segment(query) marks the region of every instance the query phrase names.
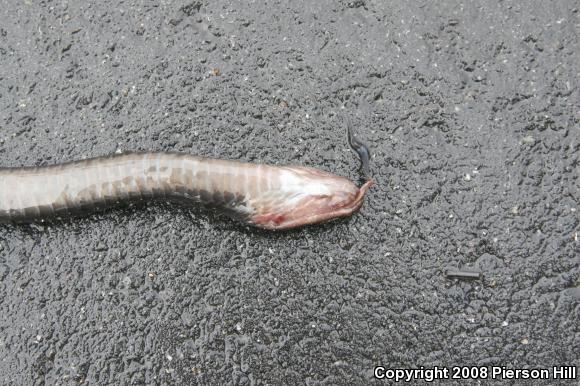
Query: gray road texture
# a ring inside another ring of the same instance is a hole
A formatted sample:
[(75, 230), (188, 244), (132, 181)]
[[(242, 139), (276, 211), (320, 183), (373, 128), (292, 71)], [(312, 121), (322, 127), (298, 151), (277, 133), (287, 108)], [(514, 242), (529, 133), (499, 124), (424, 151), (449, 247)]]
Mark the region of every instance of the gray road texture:
[[(343, 122), (347, 117), (372, 149), (376, 181), (361, 212), (348, 220), (280, 234), (253, 230), (203, 210), (162, 204), (125, 208), (53, 224), (0, 227), (0, 383), (5, 385), (236, 384), (373, 384), (373, 366), (502, 365), (514, 368), (580, 364), (579, 195), (580, 97), (578, 83), (580, 4), (576, 1), (378, 1), (368, 0), (268, 2), (190, 1), (20, 1), (2, 0), (0, 8), (0, 166), (42, 165), (129, 150), (162, 150), (257, 162), (310, 165), (356, 179), (358, 162), (345, 141)], [(468, 282), (445, 279), (446, 268), (467, 268), (483, 270), (484, 280)]]

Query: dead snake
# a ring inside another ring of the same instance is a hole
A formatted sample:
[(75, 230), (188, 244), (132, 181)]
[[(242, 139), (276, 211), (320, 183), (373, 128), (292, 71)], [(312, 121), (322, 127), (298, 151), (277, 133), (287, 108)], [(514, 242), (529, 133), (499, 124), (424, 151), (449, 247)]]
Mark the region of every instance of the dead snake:
[(244, 223), (266, 229), (287, 229), (352, 215), (360, 209), (365, 193), (373, 183), (369, 175), (369, 150), (347, 129), (349, 144), (358, 154), (361, 161), (361, 170), (367, 181), (359, 188), (348, 179), (317, 169), (301, 166), (275, 166), (199, 157), (186, 154), (157, 152), (121, 154), (40, 167), (0, 168), (0, 222), (28, 222), (111, 206), (124, 201), (159, 199), (199, 202), (223, 209), (226, 213)]

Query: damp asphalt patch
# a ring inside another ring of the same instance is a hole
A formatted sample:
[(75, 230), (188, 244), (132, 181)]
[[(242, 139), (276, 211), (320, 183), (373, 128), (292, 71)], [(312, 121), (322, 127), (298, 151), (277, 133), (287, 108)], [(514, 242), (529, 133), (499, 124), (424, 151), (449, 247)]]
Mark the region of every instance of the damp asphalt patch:
[(43, 165), (127, 151), (173, 151), (244, 161), (313, 166), (357, 180), (359, 163), (345, 136), (345, 120), (371, 151), (371, 172), (376, 181), (359, 213), (347, 219), (293, 231), (274, 233), (247, 228), (208, 210), (164, 204), (134, 206), (48, 224), (0, 226), (0, 385), (234, 384), (387, 384), (373, 378), (375, 367), (413, 369), (440, 366), (505, 366), (511, 369), (580, 365), (579, 173), (579, 6), (575, 1), (407, 2), (358, 1), (232, 2), (225, 1), (107, 2), (5, 2), (0, 9), (0, 167)]

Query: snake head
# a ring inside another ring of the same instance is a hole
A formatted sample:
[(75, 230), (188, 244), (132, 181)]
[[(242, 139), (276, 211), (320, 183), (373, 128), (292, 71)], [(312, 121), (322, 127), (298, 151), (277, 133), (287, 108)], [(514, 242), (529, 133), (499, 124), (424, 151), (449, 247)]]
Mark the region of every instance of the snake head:
[(282, 187), (276, 196), (261, 200), (262, 204), (256, 208), (256, 212), (249, 221), (254, 225), (262, 228), (274, 230), (294, 228), (310, 224), (325, 222), (337, 218), (350, 216), (361, 208), (365, 193), (375, 183), (371, 180), (367, 181), (361, 188), (357, 187), (354, 183), (347, 179), (321, 170), (299, 166), (283, 167)]

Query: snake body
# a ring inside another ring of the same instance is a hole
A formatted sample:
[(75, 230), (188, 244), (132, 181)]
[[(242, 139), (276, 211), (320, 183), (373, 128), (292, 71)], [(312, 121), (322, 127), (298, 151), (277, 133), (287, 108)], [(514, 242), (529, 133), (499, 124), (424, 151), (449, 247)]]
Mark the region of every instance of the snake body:
[(321, 170), (299, 166), (276, 166), (206, 158), (176, 153), (151, 152), (122, 154), (41, 167), (0, 168), (0, 222), (28, 222), (111, 206), (122, 201), (161, 199), (204, 203), (224, 209), (229, 214), (244, 223), (267, 229), (286, 229), (351, 215), (361, 207), (365, 193), (372, 184), (371, 179), (360, 188), (347, 179)]

